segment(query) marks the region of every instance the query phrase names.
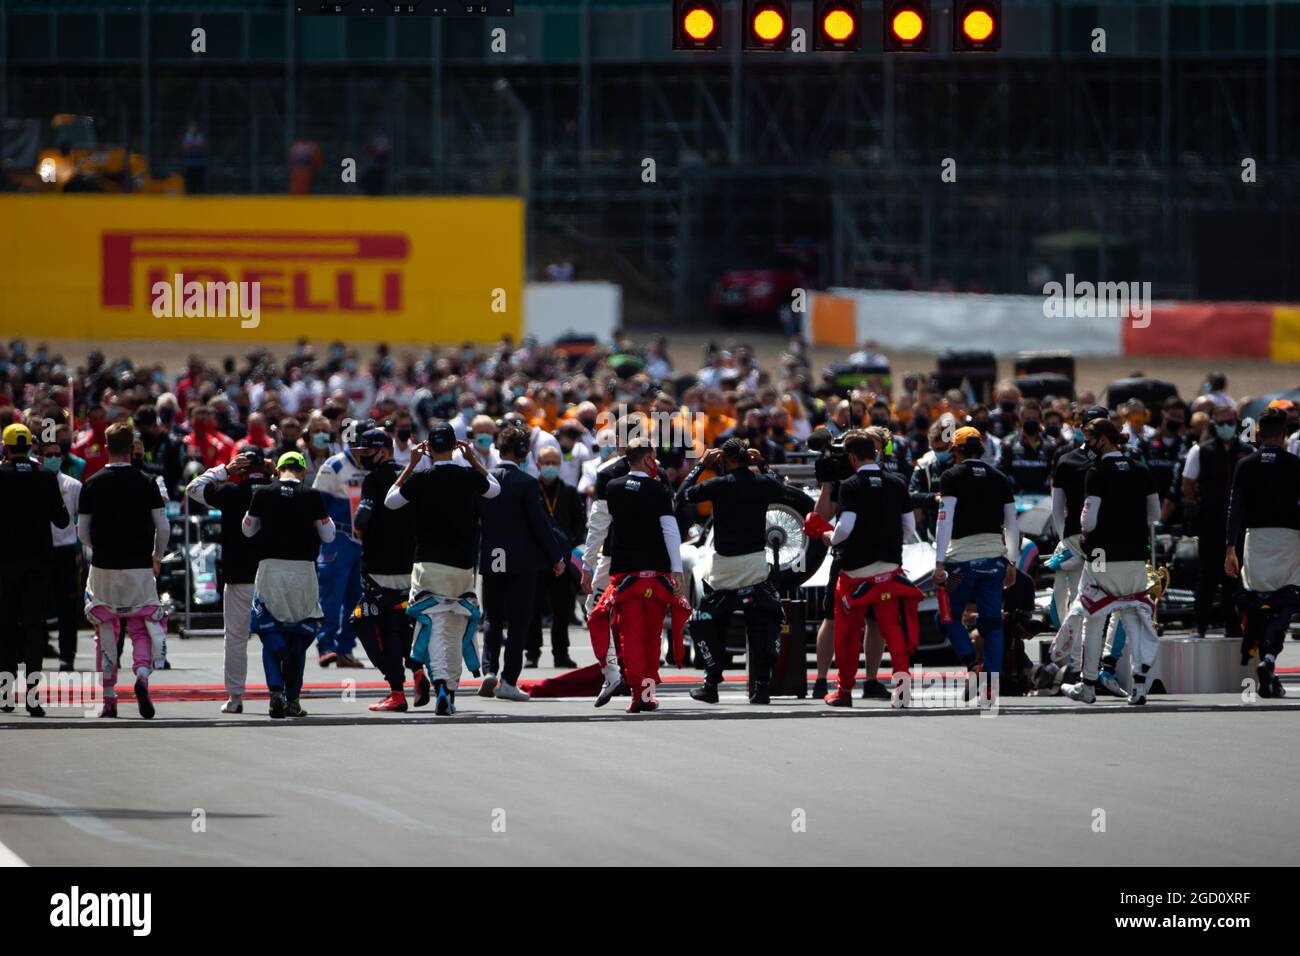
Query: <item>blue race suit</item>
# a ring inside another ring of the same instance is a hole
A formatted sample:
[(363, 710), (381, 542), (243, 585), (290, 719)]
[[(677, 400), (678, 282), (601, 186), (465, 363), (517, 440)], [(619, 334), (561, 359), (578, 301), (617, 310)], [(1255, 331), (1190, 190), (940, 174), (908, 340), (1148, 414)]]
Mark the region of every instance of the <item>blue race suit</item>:
[(317, 473), (312, 487), (323, 494), (328, 512), (337, 530), (334, 541), (322, 545), (317, 561), (317, 570), (321, 606), (324, 616), (316, 632), (318, 654), (333, 652), (341, 655), (351, 655), (357, 642), (351, 616), (360, 599), (362, 591), (361, 576), (362, 549), (354, 529), (353, 516), (360, 501), (362, 486), (368, 470), (356, 463), (348, 450), (328, 457)]

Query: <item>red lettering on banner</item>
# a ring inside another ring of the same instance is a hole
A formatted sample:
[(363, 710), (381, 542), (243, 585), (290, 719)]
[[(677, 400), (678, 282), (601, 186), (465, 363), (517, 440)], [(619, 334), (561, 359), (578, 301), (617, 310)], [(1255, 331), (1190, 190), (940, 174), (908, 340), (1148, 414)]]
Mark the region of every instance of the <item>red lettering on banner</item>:
[(283, 297), (285, 290), (283, 285), (265, 282), (266, 278), (281, 278), (284, 274), (283, 270), (245, 270), (242, 275), (243, 281), (251, 283), (256, 282), (260, 284), (260, 309), (264, 311), (284, 311), (286, 307)]
[(310, 298), (310, 278), (307, 272), (299, 270), (294, 272), (293, 283), (293, 308), (297, 311), (326, 311), (329, 307), (329, 302), (312, 302)]
[(391, 312), (400, 312), (402, 308), (402, 276), (400, 272), (385, 272), (383, 278), (383, 297), (385, 310)]
[(367, 312), (374, 311), (375, 305), (356, 301), (355, 294), (355, 273), (350, 271), (339, 271), (335, 273), (338, 307), (342, 311), (356, 311)]

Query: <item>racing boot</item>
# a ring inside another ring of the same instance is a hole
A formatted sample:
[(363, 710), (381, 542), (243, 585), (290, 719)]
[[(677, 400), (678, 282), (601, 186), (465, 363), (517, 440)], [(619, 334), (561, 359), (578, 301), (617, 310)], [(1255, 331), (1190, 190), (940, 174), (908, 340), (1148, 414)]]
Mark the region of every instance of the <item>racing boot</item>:
[(415, 698), (413, 704), (414, 707), (418, 708), (426, 706), (429, 702), (431, 698), (431, 684), (428, 676), (424, 669), (420, 668), (414, 672), (414, 686)]
[(716, 682), (714, 683), (707, 681), (699, 687), (690, 690), (689, 695), (693, 700), (711, 704), (715, 704), (719, 702), (719, 696)]
[(1090, 704), (1095, 703), (1096, 698), (1094, 685), (1085, 680), (1078, 683), (1062, 685), (1062, 694), (1072, 700)]
[(98, 716), (102, 718), (115, 718), (118, 716), (117, 705), (117, 700), (115, 697), (105, 699), (101, 710)]
[(652, 712), (658, 709), (658, 702), (652, 699), (648, 700), (642, 699), (641, 695), (634, 695), (626, 711), (630, 714), (645, 712)]
[(823, 677), (819, 677), (815, 679), (812, 694), (813, 698), (820, 698), (824, 699), (829, 691), (827, 678)]
[(605, 706), (613, 697), (619, 695), (628, 689), (623, 677), (619, 675), (613, 678), (607, 677), (601, 690), (595, 699), (594, 706), (598, 708)]
[(1259, 696), (1265, 698), (1285, 697), (1285, 690), (1275, 671), (1275, 661), (1269, 656), (1260, 661), (1257, 672), (1258, 692)]
[(297, 699), (287, 700), (286, 711), (287, 716), (293, 718), (298, 718), (307, 716), (307, 712), (302, 707)]
[(145, 719), (152, 719), (155, 714), (155, 708), (150, 699), (148, 681), (140, 676), (135, 682), (134, 689), (140, 715)]
[(835, 707), (852, 707), (852, 694), (851, 690), (838, 690), (826, 694), (823, 699), (828, 706)]
[(770, 697), (769, 684), (766, 682), (755, 682), (749, 698), (750, 705), (765, 705), (770, 704)]
[(877, 700), (888, 701), (893, 698), (888, 688), (878, 680), (874, 679), (864, 681), (860, 697), (864, 700)]
[(435, 714), (439, 716), (450, 716), (453, 712), (450, 693), (447, 689), (445, 681), (439, 680), (434, 683), (434, 690), (436, 697), (435, 710)]
[(242, 697), (231, 696), (220, 708), (220, 713), (235, 714), (242, 714), (243, 710), (243, 706)]
[(287, 702), (283, 691), (276, 691), (271, 694), (269, 704), (269, 716), (273, 719), (284, 719), (286, 715)]
[(1102, 670), (1099, 676), (1098, 685), (1104, 691), (1112, 696), (1123, 698), (1130, 698), (1131, 695), (1122, 686), (1113, 672), (1109, 670)]
[(382, 700), (369, 705), (368, 709), (372, 711), (385, 711), (406, 712), (408, 708), (406, 697), (404, 692), (398, 691), (396, 692), (391, 692)]

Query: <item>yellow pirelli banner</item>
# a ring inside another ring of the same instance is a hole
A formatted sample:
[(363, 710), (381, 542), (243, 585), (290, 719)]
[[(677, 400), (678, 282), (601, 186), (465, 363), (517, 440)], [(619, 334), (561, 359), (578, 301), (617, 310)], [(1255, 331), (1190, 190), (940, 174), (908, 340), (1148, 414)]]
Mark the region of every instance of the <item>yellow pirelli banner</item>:
[(354, 341), (431, 342), (494, 341), (507, 332), (518, 339), (523, 328), (524, 204), (517, 198), (210, 197), (141, 196), (10, 196), (0, 196), (0, 332), (7, 335), (91, 338), (209, 339), (248, 336), (271, 341), (306, 336)]

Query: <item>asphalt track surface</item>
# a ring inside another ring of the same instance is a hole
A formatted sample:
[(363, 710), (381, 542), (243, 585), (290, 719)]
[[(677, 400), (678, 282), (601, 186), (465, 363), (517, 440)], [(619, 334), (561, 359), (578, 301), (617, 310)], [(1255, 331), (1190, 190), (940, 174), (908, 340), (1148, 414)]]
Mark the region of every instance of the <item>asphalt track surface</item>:
[[(204, 692), (220, 659), (220, 641), (171, 639), (173, 670), (156, 674), (158, 717), (142, 721), (128, 691), (118, 721), (88, 719), (77, 709), (54, 710), (46, 720), (0, 716), (0, 858), (32, 865), (885, 864), (1295, 865), (1300, 859), (1300, 763), (1289, 757), (1300, 714), (1300, 697), (1245, 703), (1236, 695), (1164, 696), (1142, 709), (1108, 698), (1089, 708), (1058, 698), (1005, 699), (993, 716), (956, 705), (892, 710), (887, 703), (856, 701), (852, 711), (834, 710), (813, 699), (778, 699), (768, 708), (751, 707), (733, 682), (717, 707), (695, 703), (685, 695), (695, 672), (668, 671), (659, 713), (624, 715), (625, 698), (596, 711), (589, 700), (536, 700), (522, 704), (479, 698), (466, 688), (455, 718), (435, 718), (428, 709), (392, 715), (367, 712), (375, 671), (309, 671), (308, 718), (271, 722), (264, 700), (249, 699), (244, 716), (219, 715), (216, 688)], [(357, 699), (343, 700), (339, 679), (358, 680)], [(261, 680), (255, 655), (249, 681)]]

